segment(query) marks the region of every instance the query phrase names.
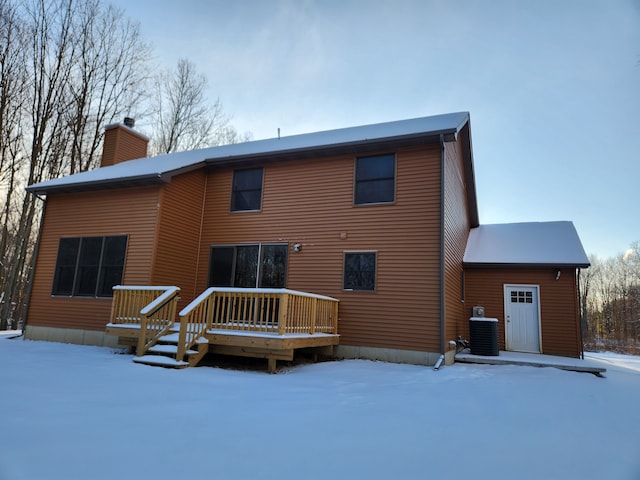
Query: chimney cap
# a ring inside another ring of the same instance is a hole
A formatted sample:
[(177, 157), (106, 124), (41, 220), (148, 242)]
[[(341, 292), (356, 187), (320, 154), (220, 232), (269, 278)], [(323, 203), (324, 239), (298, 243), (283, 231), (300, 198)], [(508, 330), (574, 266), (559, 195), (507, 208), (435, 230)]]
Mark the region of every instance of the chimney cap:
[(134, 128), (135, 124), (135, 119), (132, 117), (125, 117), (123, 122), (125, 126), (129, 127), (130, 128)]

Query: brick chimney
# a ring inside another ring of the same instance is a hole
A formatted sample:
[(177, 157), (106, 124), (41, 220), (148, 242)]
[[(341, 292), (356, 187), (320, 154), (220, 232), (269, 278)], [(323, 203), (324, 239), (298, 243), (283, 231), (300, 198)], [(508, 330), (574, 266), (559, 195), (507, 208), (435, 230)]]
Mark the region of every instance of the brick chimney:
[(103, 151), (101, 161), (101, 167), (113, 165), (128, 160), (143, 158), (147, 156), (147, 147), (149, 139), (133, 129), (135, 122), (133, 118), (126, 117), (123, 123), (112, 124), (105, 126), (105, 131), (103, 145)]

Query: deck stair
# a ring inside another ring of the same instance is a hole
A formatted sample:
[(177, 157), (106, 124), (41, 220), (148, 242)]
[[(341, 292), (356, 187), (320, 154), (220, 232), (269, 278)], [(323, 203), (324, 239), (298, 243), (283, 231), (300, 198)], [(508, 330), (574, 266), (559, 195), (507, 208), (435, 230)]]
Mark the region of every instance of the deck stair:
[(293, 360), (295, 350), (303, 350), (312, 354), (332, 355), (334, 346), (339, 344), (338, 323), (338, 300), (331, 297), (286, 289), (256, 288), (209, 287), (178, 313), (176, 307), (180, 289), (175, 286), (115, 286), (111, 320), (106, 327), (106, 334), (117, 336), (121, 344), (129, 346), (136, 351), (135, 363), (179, 369), (197, 365), (207, 353), (268, 359), (268, 372), (275, 373), (277, 360)]
[(175, 331), (159, 338), (156, 344), (149, 348), (144, 355), (136, 357), (132, 360), (136, 363), (153, 366), (157, 366), (180, 369), (192, 366), (196, 366), (208, 351), (208, 342), (206, 338), (201, 337), (196, 340), (197, 349), (188, 349), (185, 353), (184, 360), (177, 360), (176, 356), (178, 352), (178, 338), (179, 334)]

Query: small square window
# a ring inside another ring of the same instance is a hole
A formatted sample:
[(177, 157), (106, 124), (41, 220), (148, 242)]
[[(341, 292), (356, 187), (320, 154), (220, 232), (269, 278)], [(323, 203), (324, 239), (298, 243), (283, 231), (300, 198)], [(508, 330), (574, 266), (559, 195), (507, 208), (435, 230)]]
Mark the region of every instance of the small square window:
[(356, 205), (381, 203), (389, 203), (395, 201), (395, 154), (387, 154), (375, 156), (362, 157), (356, 158), (355, 187), (354, 202)]
[(359, 252), (357, 253), (345, 253), (344, 262), (344, 289), (358, 291), (375, 291), (376, 269), (376, 253), (372, 252)]
[(263, 168), (253, 168), (255, 169), (235, 170), (233, 173), (233, 181), (231, 203), (231, 211), (256, 211), (261, 209), (262, 186), (263, 180)]

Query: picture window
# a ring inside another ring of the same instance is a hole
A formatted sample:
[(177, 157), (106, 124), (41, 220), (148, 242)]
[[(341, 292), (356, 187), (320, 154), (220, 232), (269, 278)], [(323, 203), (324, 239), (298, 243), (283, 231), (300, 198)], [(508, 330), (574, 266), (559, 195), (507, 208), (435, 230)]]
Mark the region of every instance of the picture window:
[(104, 237), (84, 237), (60, 238), (53, 285), (52, 295), (64, 296), (113, 297), (112, 287), (121, 283), (124, 269), (127, 241), (127, 236), (108, 236)]

